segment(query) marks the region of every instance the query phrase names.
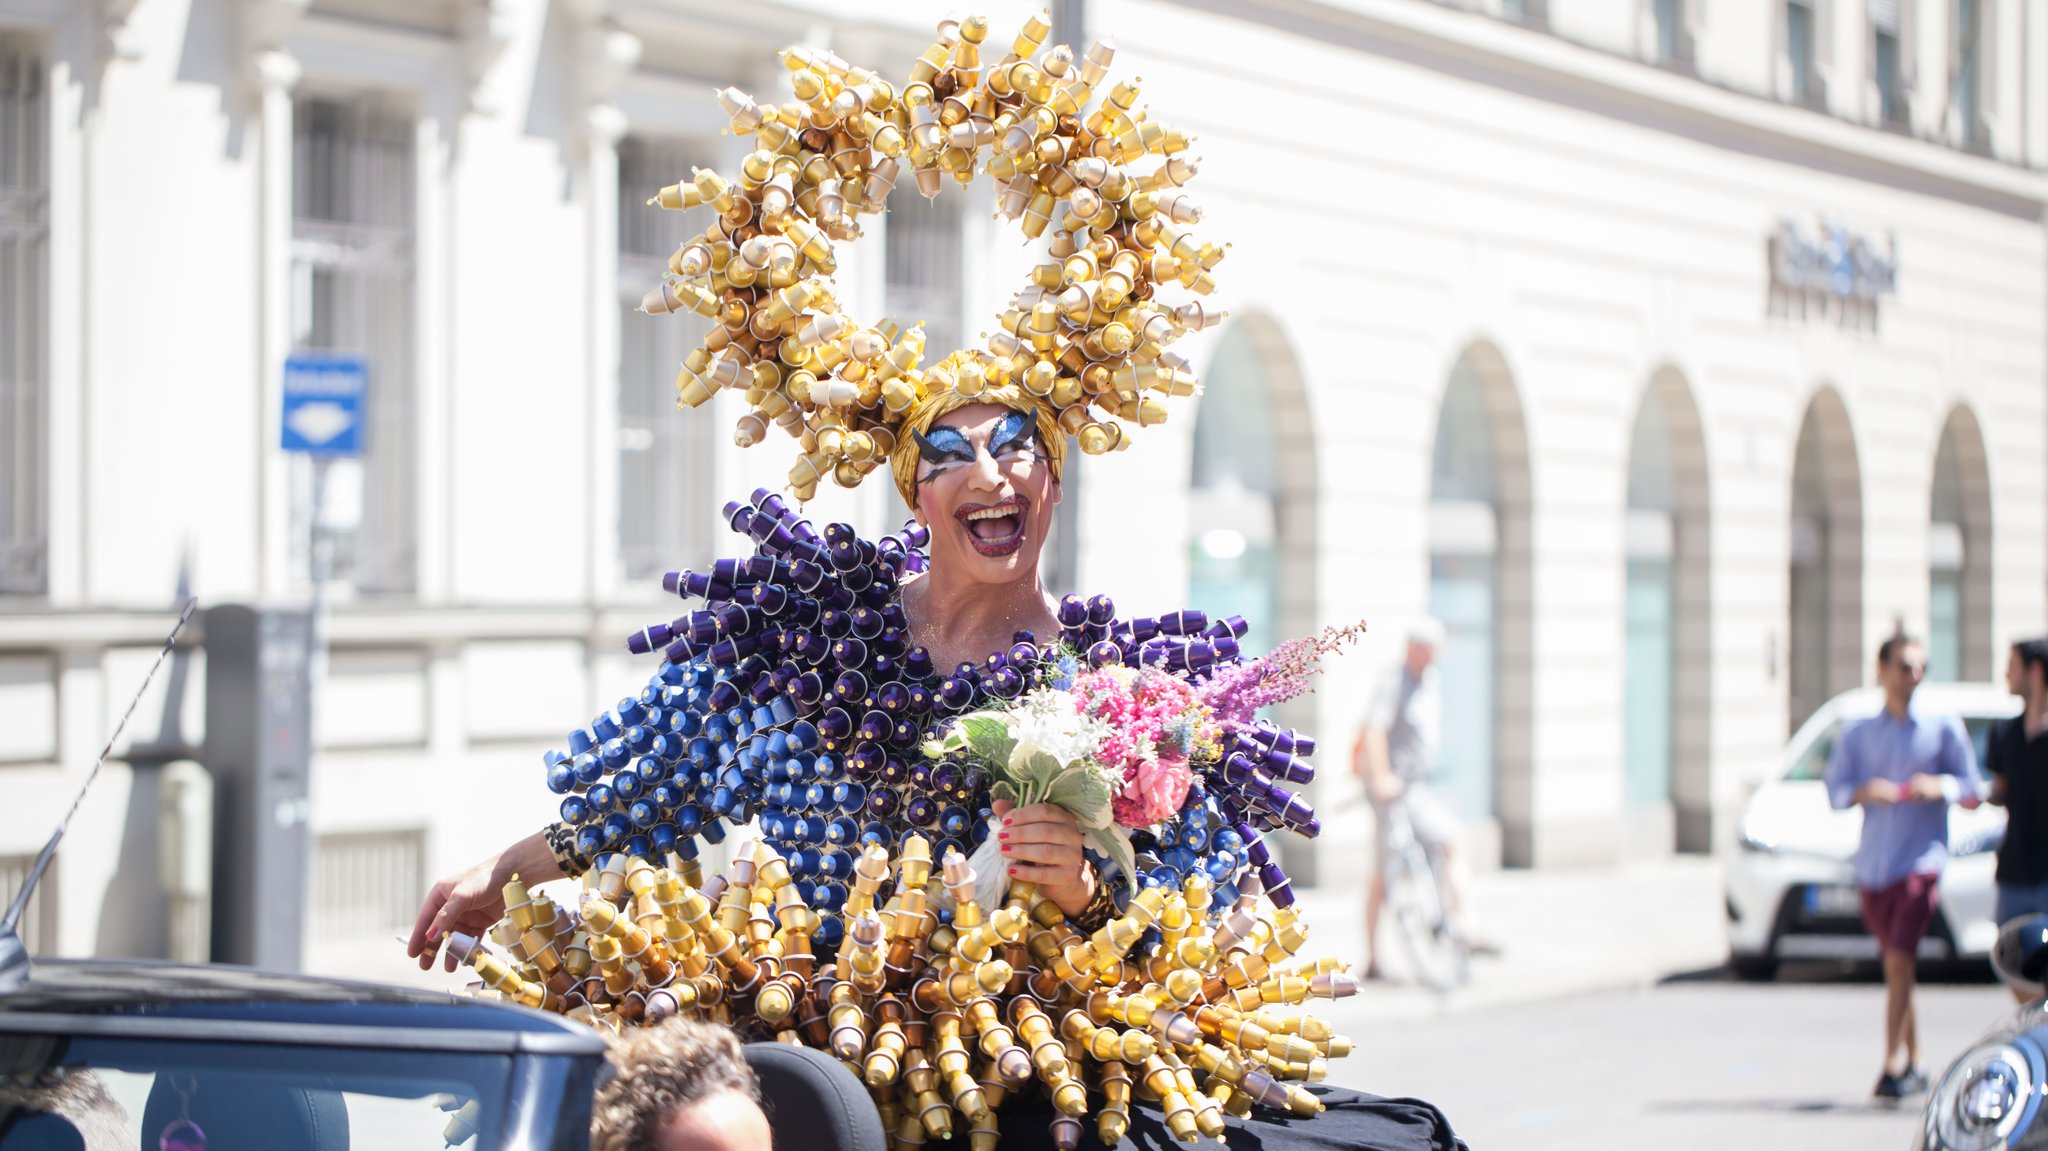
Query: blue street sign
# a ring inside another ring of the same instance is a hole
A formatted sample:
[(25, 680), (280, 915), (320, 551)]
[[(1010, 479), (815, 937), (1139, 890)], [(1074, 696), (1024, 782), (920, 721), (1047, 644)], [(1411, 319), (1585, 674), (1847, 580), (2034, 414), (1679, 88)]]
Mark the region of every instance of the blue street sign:
[(367, 362), (359, 356), (304, 352), (289, 356), (284, 369), (281, 450), (323, 456), (358, 456), (363, 451), (363, 425), (366, 421)]

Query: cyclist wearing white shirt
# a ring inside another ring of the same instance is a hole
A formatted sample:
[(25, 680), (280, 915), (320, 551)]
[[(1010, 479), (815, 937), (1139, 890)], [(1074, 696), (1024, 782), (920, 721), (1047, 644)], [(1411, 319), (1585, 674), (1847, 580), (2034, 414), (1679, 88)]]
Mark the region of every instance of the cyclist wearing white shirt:
[[(1448, 910), (1466, 926), (1465, 939), (1472, 940), (1462, 868), (1454, 866), (1461, 823), (1427, 783), (1439, 760), (1442, 711), (1435, 660), (1445, 635), (1441, 622), (1425, 616), (1410, 625), (1403, 662), (1385, 676), (1369, 705), (1353, 755), (1352, 774), (1363, 779), (1376, 815), (1376, 850), (1367, 892), (1364, 975), (1368, 978), (1380, 977), (1376, 957), (1377, 928), (1385, 899), (1384, 855), (1389, 839), (1388, 806), (1398, 799), (1404, 801), (1416, 840), (1446, 872)], [(1495, 950), (1468, 942), (1467, 950)]]

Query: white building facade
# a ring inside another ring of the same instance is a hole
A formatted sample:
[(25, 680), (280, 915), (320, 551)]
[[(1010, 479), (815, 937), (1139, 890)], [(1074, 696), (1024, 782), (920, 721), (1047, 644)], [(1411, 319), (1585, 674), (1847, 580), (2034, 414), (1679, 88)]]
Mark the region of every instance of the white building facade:
[[(1344, 767), (1365, 694), (1418, 614), (1447, 622), (1445, 783), (1485, 855), (1515, 866), (1592, 866), (1729, 844), (1746, 783), (1819, 700), (1869, 679), (1874, 645), (1897, 626), (1927, 637), (1938, 674), (1993, 679), (2009, 640), (2048, 628), (2048, 15), (2023, 0), (1334, 0), (1324, 3), (1094, 1), (1055, 12), (1066, 35), (1111, 36), (1157, 117), (1197, 135), (1204, 236), (1233, 242), (1216, 298), (1232, 315), (1191, 350), (1209, 390), (1129, 452), (1080, 465), (1054, 578), (1145, 611), (1191, 603), (1259, 615), (1264, 641), (1364, 618), (1372, 636), (1294, 716), (1323, 734), (1329, 834), (1296, 868), (1327, 882), (1358, 873), (1364, 822)], [(694, 221), (640, 204), (691, 166), (737, 160), (709, 92), (728, 83), (778, 98), (777, 46), (808, 41), (895, 75), (925, 46), (942, 5), (701, 4), (686, 0), (0, 0), (0, 781), (0, 878), (19, 872), (91, 762), (180, 597), (292, 604), (309, 596), (316, 518), (331, 549), (329, 661), (316, 711), (308, 965), (383, 974), (421, 886), (549, 817), (539, 752), (645, 678), (619, 639), (668, 610), (657, 577), (731, 547), (716, 506), (781, 478), (786, 451), (727, 447), (731, 415), (674, 414), (669, 382), (695, 331), (630, 311)], [(984, 330), (1028, 259), (976, 190), (924, 202), (905, 188), (840, 273), (854, 313), (926, 319), (938, 349)], [(36, 921), (39, 947), (70, 953), (161, 951), (150, 774), (118, 765), (89, 801)], [(309, 349), (354, 352), (371, 365), (366, 456), (332, 468), (317, 517), (310, 464), (277, 450), (284, 360)], [(195, 651), (143, 709), (141, 744), (199, 745), (203, 655)], [(813, 514), (881, 527), (895, 497), (881, 490), (823, 495)], [(991, 5), (999, 36), (1037, 5)]]

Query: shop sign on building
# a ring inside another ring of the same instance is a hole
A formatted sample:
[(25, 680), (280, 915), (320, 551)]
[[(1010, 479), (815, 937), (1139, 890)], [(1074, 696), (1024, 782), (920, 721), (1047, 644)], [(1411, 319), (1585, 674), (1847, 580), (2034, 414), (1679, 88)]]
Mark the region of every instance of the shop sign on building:
[(1835, 221), (1820, 220), (1810, 228), (1789, 217), (1782, 219), (1767, 243), (1771, 314), (1821, 319), (1832, 313), (1843, 326), (1876, 328), (1878, 299), (1896, 292), (1897, 248), (1895, 237), (1886, 234), (1881, 251), (1876, 241)]

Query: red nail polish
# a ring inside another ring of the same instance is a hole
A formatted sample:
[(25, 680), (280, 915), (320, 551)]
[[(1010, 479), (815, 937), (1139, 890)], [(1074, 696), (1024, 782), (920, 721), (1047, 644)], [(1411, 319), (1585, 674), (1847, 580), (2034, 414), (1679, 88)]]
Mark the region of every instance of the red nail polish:
[(1008, 868), (1008, 874), (1013, 876), (1017, 874), (1017, 868), (1013, 866)]

